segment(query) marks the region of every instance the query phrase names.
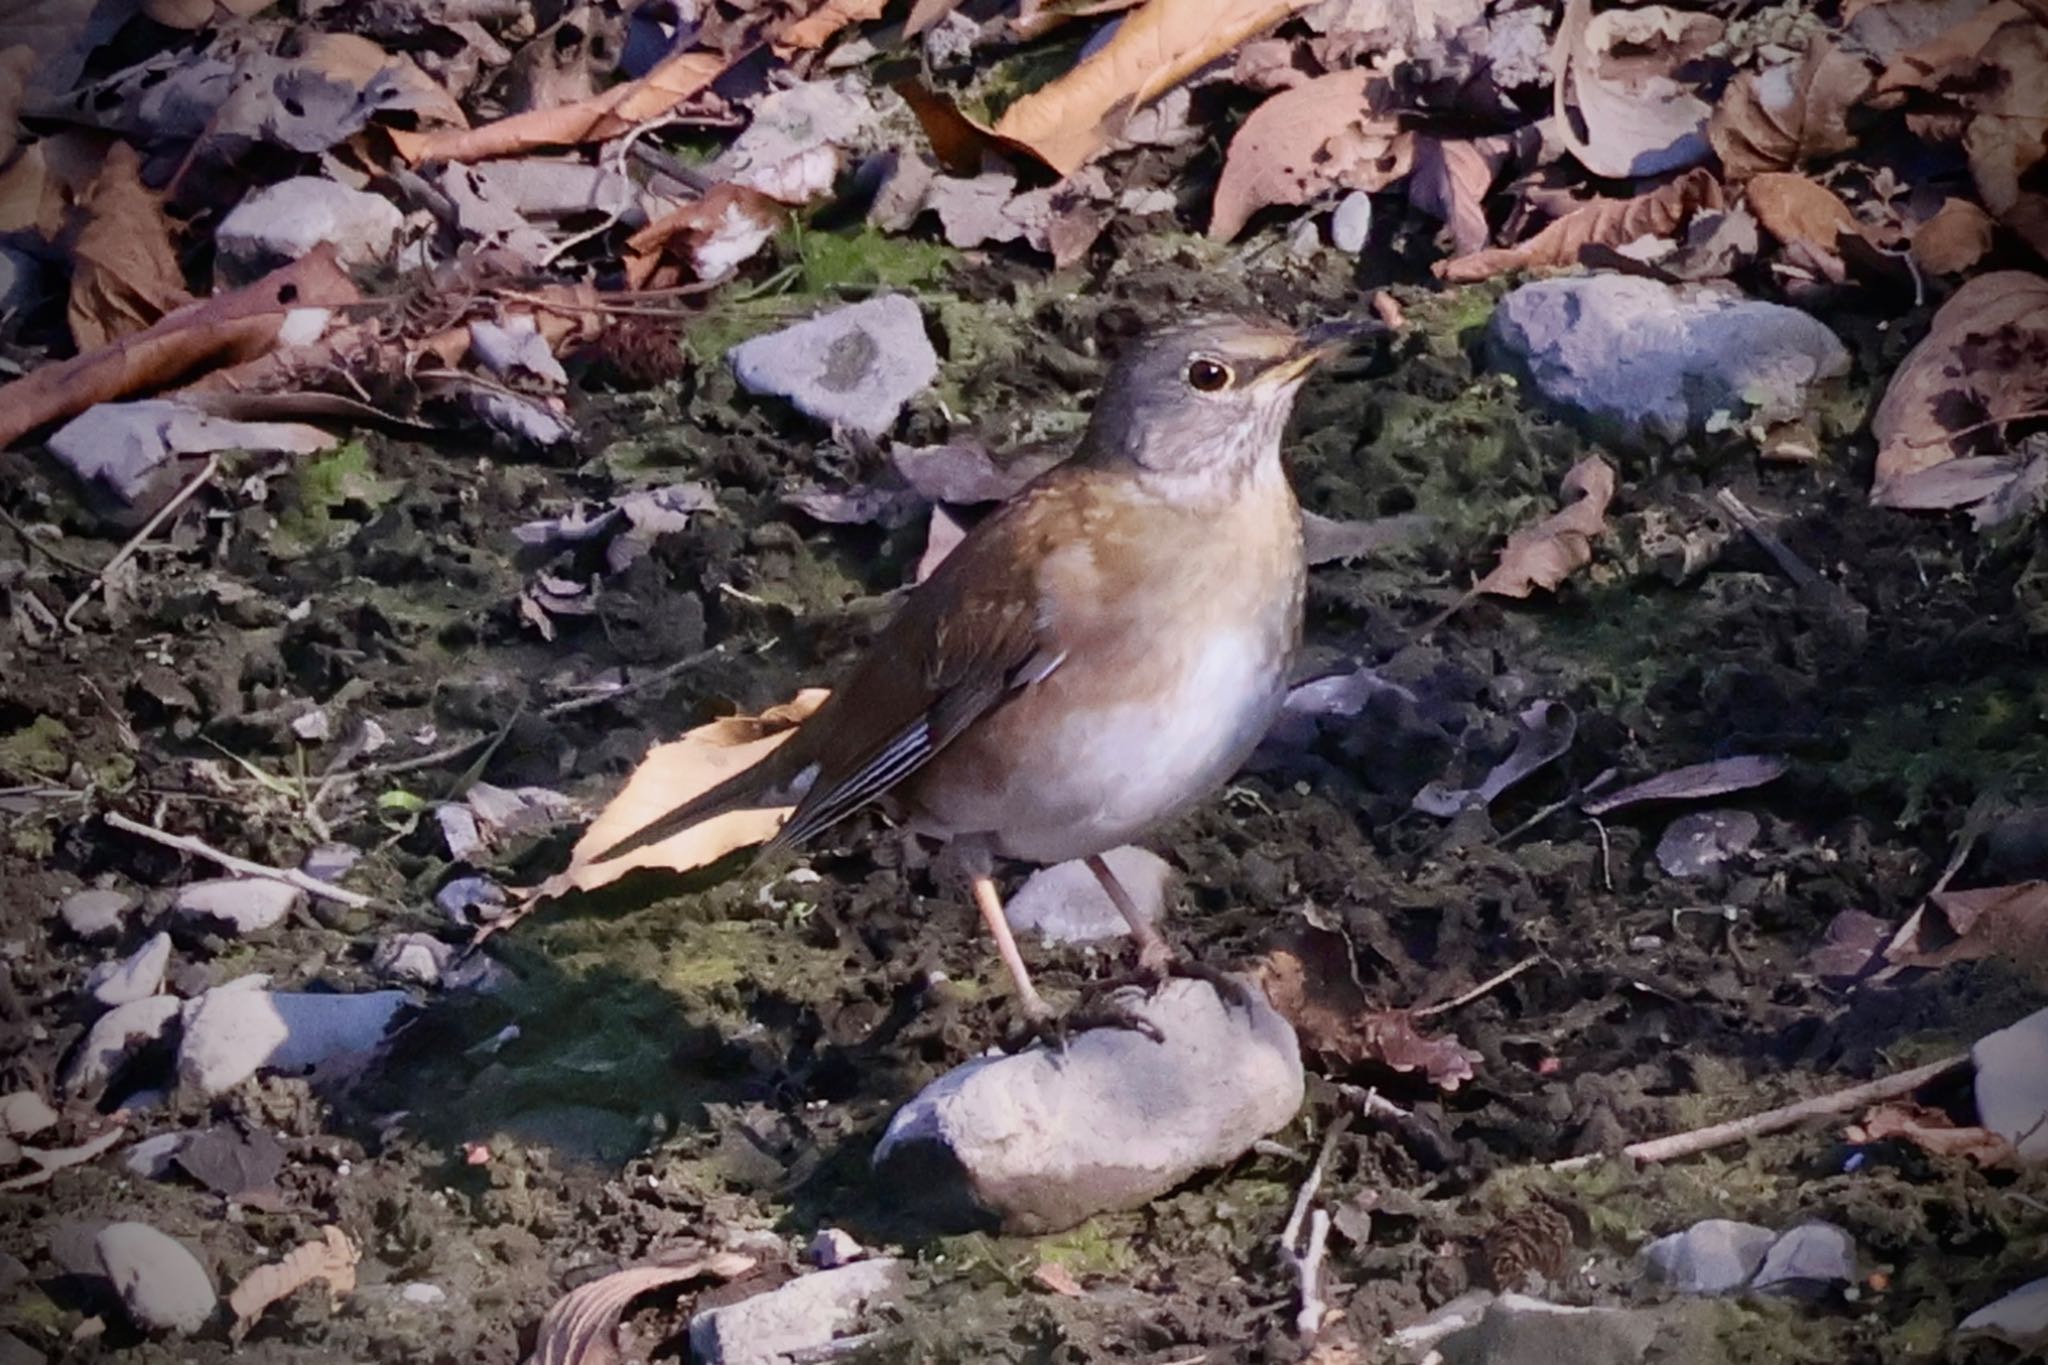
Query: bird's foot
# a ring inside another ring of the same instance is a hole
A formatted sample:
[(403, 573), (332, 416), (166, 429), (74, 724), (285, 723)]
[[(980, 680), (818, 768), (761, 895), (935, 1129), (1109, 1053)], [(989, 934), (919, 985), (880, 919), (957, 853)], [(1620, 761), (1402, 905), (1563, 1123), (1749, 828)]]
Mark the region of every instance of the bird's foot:
[(1107, 995), (1092, 992), (1082, 1002), (1064, 1013), (1054, 1011), (1041, 1000), (1020, 1006), (1018, 1024), (1004, 1044), (1004, 1051), (1015, 1053), (1039, 1042), (1061, 1053), (1065, 1052), (1071, 1040), (1081, 1034), (1096, 1029), (1122, 1029), (1139, 1033), (1156, 1043), (1164, 1043), (1165, 1035), (1158, 1025), (1125, 1004)]
[(1250, 996), (1242, 981), (1223, 969), (1194, 957), (1172, 951), (1161, 944), (1160, 951), (1142, 950), (1138, 967), (1127, 974), (1091, 983), (1088, 989), (1089, 996), (1106, 995), (1126, 987), (1137, 987), (1152, 995), (1162, 988), (1169, 979), (1177, 977), (1200, 980), (1208, 983), (1226, 1005), (1250, 1009)]

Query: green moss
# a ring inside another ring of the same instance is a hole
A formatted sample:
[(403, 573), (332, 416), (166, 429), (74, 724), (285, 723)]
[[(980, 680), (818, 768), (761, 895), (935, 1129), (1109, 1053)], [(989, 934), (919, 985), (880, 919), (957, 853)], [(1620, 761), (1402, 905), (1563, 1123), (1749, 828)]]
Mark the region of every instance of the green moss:
[(1129, 1220), (1098, 1216), (1066, 1232), (1040, 1238), (1032, 1245), (1041, 1260), (1057, 1264), (1076, 1274), (1123, 1275), (1137, 1268), (1140, 1258), (1132, 1242), (1132, 1230)]
[(353, 507), (366, 514), (394, 499), (404, 486), (401, 481), (377, 478), (368, 448), (361, 442), (349, 442), (330, 453), (298, 462), (282, 489), (277, 524), (270, 537), (270, 550), (282, 559), (298, 559), (326, 547), (341, 532), (352, 531), (359, 517), (337, 516)]
[(68, 728), (57, 717), (39, 716), (29, 724), (0, 738), (0, 767), (17, 775), (59, 778), (67, 773), (71, 762), (64, 748), (73, 738)]
[(1949, 787), (1967, 799), (1985, 793), (2036, 791), (2048, 778), (2048, 675), (2026, 668), (1977, 679), (1961, 687), (1929, 687), (1910, 691), (1875, 707), (1850, 731), (1848, 752), (1832, 775), (1849, 794), (1896, 793), (1903, 803), (1895, 821), (1902, 827), (1920, 820), (1934, 791)]

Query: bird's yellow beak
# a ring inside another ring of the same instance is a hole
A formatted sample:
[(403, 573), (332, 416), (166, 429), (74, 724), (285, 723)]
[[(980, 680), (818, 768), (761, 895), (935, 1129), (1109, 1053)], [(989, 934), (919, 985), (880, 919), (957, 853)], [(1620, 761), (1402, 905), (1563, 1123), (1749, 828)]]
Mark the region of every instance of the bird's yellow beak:
[(1252, 382), (1258, 387), (1277, 387), (1296, 381), (1321, 362), (1347, 351), (1362, 337), (1377, 329), (1377, 323), (1327, 323), (1302, 333), (1296, 352), (1259, 373)]

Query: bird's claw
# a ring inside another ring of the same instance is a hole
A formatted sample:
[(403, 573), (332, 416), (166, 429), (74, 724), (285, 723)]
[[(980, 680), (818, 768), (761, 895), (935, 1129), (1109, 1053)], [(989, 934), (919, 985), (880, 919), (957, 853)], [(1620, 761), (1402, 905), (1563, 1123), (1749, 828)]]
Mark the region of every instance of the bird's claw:
[(1005, 1051), (1016, 1053), (1038, 1042), (1064, 1055), (1072, 1038), (1094, 1029), (1121, 1029), (1138, 1033), (1157, 1043), (1165, 1042), (1165, 1034), (1159, 1026), (1130, 1007), (1110, 999), (1092, 998), (1063, 1013), (1048, 1010), (1027, 1012), (1020, 1026), (1005, 1044)]
[(1208, 983), (1226, 1005), (1250, 1010), (1251, 998), (1243, 982), (1227, 971), (1196, 958), (1180, 954), (1170, 954), (1161, 961), (1146, 961), (1127, 974), (1091, 983), (1087, 992), (1090, 997), (1109, 994), (1127, 987), (1142, 989), (1149, 996), (1156, 993), (1172, 978), (1196, 979)]

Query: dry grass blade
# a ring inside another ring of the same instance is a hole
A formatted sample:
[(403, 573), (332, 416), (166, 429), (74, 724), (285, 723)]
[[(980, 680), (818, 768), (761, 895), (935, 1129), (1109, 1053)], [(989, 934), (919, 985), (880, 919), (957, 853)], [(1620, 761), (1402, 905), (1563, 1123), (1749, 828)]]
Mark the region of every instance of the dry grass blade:
[(290, 314), (296, 311), (330, 309), (360, 301), (358, 291), (334, 261), (332, 249), (324, 245), (307, 256), (243, 288), (184, 306), (143, 332), (124, 337), (69, 360), (44, 365), (0, 388), (0, 447), (47, 423), (72, 416), (98, 403), (165, 388), (196, 373), (263, 355), (275, 346)]
[(331, 1300), (337, 1301), (354, 1291), (360, 1253), (339, 1226), (323, 1226), (321, 1240), (305, 1242), (278, 1261), (254, 1269), (226, 1298), (234, 1319), (230, 1333), (238, 1340), (267, 1309), (310, 1283), (326, 1282)]
[(1669, 236), (1677, 233), (1696, 211), (1723, 207), (1721, 184), (1706, 169), (1698, 168), (1657, 189), (1627, 200), (1598, 199), (1555, 220), (1530, 239), (1514, 247), (1485, 249), (1437, 263), (1433, 269), (1439, 278), (1451, 283), (1470, 283), (1513, 270), (1558, 268), (1578, 265), (1581, 251), (1588, 246), (1620, 247), (1643, 236)]
[(1570, 501), (1562, 510), (1511, 535), (1496, 567), (1475, 585), (1472, 592), (1524, 599), (1537, 589), (1554, 590), (1566, 577), (1592, 560), (1591, 541), (1606, 530), (1605, 512), (1615, 492), (1615, 470), (1597, 454), (1584, 457), (1567, 472), (1560, 490)]
[(622, 1358), (614, 1338), (625, 1310), (640, 1294), (705, 1276), (729, 1281), (754, 1267), (754, 1258), (730, 1252), (721, 1252), (676, 1266), (649, 1265), (629, 1267), (581, 1286), (556, 1302), (545, 1315), (538, 1330), (535, 1348), (525, 1365), (616, 1365)]

